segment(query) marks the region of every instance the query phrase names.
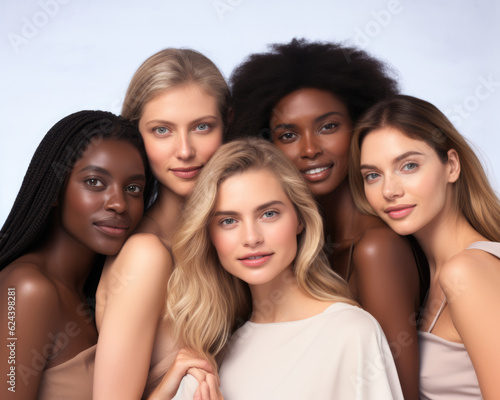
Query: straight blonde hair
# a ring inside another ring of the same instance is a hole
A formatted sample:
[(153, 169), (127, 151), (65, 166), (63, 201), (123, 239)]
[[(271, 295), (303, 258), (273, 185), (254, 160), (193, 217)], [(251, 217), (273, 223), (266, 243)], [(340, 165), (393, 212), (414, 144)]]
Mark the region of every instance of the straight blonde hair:
[(196, 186), (185, 207), (180, 225), (176, 231), (173, 249), (176, 266), (168, 283), (167, 317), (172, 321), (175, 335), (182, 343), (215, 362), (215, 358), (223, 349), (233, 331), (250, 317), (252, 310), (252, 300), (248, 285), (223, 269), (209, 236), (208, 227), (213, 216), (220, 184), (230, 177), (251, 170), (270, 170), (282, 184), (283, 189), (293, 204), (304, 229), (298, 237), (298, 248), (293, 267), (293, 274), (298, 286), (313, 298), (326, 301), (339, 301), (354, 304), (346, 282), (331, 269), (323, 252), (323, 223), (310, 190), (294, 166), (283, 153), (270, 143), (259, 139), (247, 139), (231, 142), (220, 147), (201, 172)]
[(433, 148), (443, 163), (447, 161), (447, 154), (450, 149), (455, 149), (459, 157), (461, 169), (459, 178), (454, 184), (454, 205), (463, 214), (474, 229), (489, 240), (500, 242), (500, 202), (489, 182), (478, 158), (467, 141), (455, 128), (445, 115), (433, 105), (423, 100), (414, 97), (403, 95), (397, 95), (392, 98), (381, 102), (372, 107), (359, 122), (352, 137), (350, 155), (349, 176), (352, 194), (359, 209), (363, 212), (374, 215), (376, 214), (367, 201), (364, 191), (364, 184), (360, 171), (360, 158), (362, 143), (367, 134), (375, 130), (388, 126), (397, 129), (410, 138), (423, 141)]

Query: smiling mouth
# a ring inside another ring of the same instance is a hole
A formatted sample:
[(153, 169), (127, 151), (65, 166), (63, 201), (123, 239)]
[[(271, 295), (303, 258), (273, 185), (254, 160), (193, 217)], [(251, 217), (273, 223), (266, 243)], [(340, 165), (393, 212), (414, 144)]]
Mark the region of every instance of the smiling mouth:
[(308, 181), (313, 183), (322, 181), (330, 176), (334, 164), (332, 164), (306, 169), (301, 169), (300, 171), (303, 177)]

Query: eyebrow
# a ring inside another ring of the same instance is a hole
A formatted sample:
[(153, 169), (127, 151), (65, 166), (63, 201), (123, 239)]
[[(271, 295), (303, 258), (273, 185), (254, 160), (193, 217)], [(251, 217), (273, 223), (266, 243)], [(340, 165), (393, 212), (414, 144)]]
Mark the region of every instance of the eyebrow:
[[(254, 209), (254, 212), (262, 211), (262, 210), (272, 206), (275, 205), (283, 205), (285, 204), (281, 201), (277, 200), (274, 200), (263, 204), (259, 206)], [(233, 211), (227, 210), (229, 211), (218, 211), (214, 213), (214, 217), (217, 216), (223, 215), (232, 216), (236, 216), (240, 214), (240, 213)]]
[[(109, 171), (101, 167), (92, 164), (85, 167), (78, 171), (78, 173), (84, 172), (86, 171), (90, 171), (98, 173), (111, 177), (112, 175)], [(143, 174), (137, 174), (129, 177), (128, 178), (128, 179), (133, 180), (146, 180), (146, 176)]]
[[(159, 119), (154, 119), (156, 120), (151, 120), (146, 122), (146, 125), (151, 125), (166, 124), (177, 125), (171, 121)], [(207, 119), (219, 119), (219, 117), (215, 115), (206, 115), (189, 122), (189, 124), (192, 124), (200, 122)]]
[[(404, 153), (393, 160), (392, 163), (395, 164), (410, 156), (417, 155), (422, 155), (424, 154), (417, 151), (409, 151), (405, 153)], [(366, 164), (362, 164), (361, 166), (360, 164), (360, 169), (377, 169), (377, 167), (372, 165)]]
[[(333, 112), (329, 112), (317, 117), (314, 119), (314, 123), (317, 123), (326, 118), (333, 115), (338, 115), (343, 117), (345, 116), (341, 113), (336, 111), (331, 111)], [(280, 128), (288, 129), (296, 127), (296, 125), (294, 124), (285, 123), (277, 125), (272, 129), (274, 130)]]

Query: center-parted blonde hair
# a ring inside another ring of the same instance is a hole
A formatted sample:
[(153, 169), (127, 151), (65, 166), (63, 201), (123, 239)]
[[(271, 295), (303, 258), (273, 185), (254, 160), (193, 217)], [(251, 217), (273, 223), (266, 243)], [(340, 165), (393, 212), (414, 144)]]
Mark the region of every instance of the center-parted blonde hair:
[(283, 189), (291, 201), (304, 228), (298, 236), (298, 247), (293, 267), (293, 271), (298, 287), (315, 299), (330, 301), (341, 301), (356, 305), (344, 280), (331, 269), (323, 252), (323, 223), (315, 202), (307, 185), (297, 170), (284, 154), (269, 142), (252, 138), (228, 143), (220, 147), (201, 172), (194, 191), (186, 203), (180, 223), (176, 230), (173, 249), (176, 265), (168, 284), (167, 317), (173, 322), (175, 336), (185, 345), (212, 360), (219, 354), (237, 326), (248, 319), (252, 309), (252, 300), (248, 285), (225, 270), (218, 259), (216, 250), (210, 239), (208, 228), (215, 211), (219, 187), (227, 178), (250, 171), (262, 170), (271, 171), (282, 184)]
[(230, 98), (230, 94), (228, 86), (220, 71), (212, 61), (202, 54), (192, 49), (167, 48), (158, 52), (147, 59), (136, 71), (128, 87), (122, 108), (122, 116), (136, 124), (141, 117), (143, 112), (144, 105), (160, 93), (166, 90), (185, 85), (191, 84), (200, 85), (207, 93), (215, 98), (225, 126), (227, 125), (227, 117)]

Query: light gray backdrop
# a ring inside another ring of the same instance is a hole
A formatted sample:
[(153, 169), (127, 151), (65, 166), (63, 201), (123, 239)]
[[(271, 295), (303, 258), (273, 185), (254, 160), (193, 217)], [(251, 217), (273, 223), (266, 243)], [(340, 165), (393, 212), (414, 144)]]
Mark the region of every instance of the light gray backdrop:
[(500, 176), (500, 161), (497, 155), (500, 145), (498, 117), (500, 113), (500, 6), (495, 0), (472, 1), (398, 0), (311, 0), (307, 1), (209, 0), (176, 1), (158, 0), (127, 1), (123, 0), (2, 0), (0, 7), (0, 90), (1, 129), (0, 164), (0, 226), (4, 221), (12, 205), (32, 155), (41, 139), (50, 127), (65, 115), (84, 109), (101, 109), (119, 113), (128, 82), (138, 66), (149, 56), (165, 47), (189, 47), (201, 51), (218, 65), (226, 77), (248, 54), (265, 50), (268, 43), (286, 42), (294, 37), (345, 42), (362, 48), (391, 64), (398, 76), (404, 92), (430, 101), (446, 113), (462, 133), (477, 146), (494, 187), (498, 192)]

